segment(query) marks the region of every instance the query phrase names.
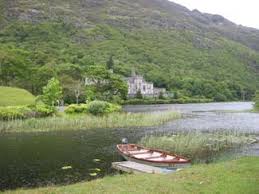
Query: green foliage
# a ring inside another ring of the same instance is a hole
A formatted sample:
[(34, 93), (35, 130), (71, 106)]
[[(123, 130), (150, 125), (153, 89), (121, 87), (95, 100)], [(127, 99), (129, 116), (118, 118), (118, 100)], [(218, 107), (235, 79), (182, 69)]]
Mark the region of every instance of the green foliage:
[(254, 107), (256, 111), (259, 111), (259, 90), (257, 90), (255, 95), (254, 102), (255, 102)]
[(175, 91), (173, 94), (173, 98), (176, 99), (180, 98), (179, 97), (178, 91)]
[(64, 71), (64, 69), (62, 73), (60, 73), (59, 78), (61, 85), (61, 86), (63, 89), (63, 99), (65, 104), (81, 103), (85, 102), (86, 98), (85, 94), (86, 94), (83, 78), (79, 75), (72, 76), (71, 68), (68, 68), (68, 71)]
[[(129, 31), (123, 31), (119, 28), (107, 25), (97, 25), (91, 28), (84, 29), (78, 29), (71, 25), (61, 22), (57, 23), (50, 21), (34, 24), (21, 22), (11, 23), (0, 30), (0, 84), (5, 85), (22, 87), (37, 95), (41, 93), (41, 88), (46, 85), (48, 80), (55, 76), (61, 81), (64, 92), (65, 101), (69, 103), (75, 103), (74, 91), (72, 87), (74, 81), (83, 80), (86, 75), (93, 78), (109, 80), (106, 84), (101, 84), (99, 88), (90, 87), (88, 92), (82, 89), (79, 101), (84, 102), (86, 93), (86, 99), (111, 100), (113, 95), (117, 93), (123, 100), (127, 94), (125, 84), (117, 74), (128, 76), (133, 65), (139, 73), (143, 74), (148, 81), (154, 82), (156, 86), (165, 87), (169, 90), (177, 91), (187, 97), (202, 96), (207, 98), (225, 100), (223, 96), (228, 100), (242, 100), (242, 92), (245, 93), (245, 99), (250, 101), (255, 91), (259, 87), (258, 72), (254, 67), (258, 67), (259, 53), (218, 35), (208, 34), (203, 38), (199, 33), (179, 30), (162, 31), (143, 29), (133, 29)], [(114, 74), (105, 72), (109, 70), (104, 68), (106, 61), (113, 65)], [(204, 48), (197, 46), (195, 40), (199, 39), (201, 44), (208, 45)], [(98, 64), (104, 64), (101, 69)]]
[(158, 98), (161, 99), (165, 99), (165, 98), (162, 91), (161, 93), (160, 91), (159, 96)]
[(137, 99), (143, 99), (143, 94), (142, 96), (141, 90), (138, 90), (135, 97)]
[(65, 110), (65, 113), (70, 114), (87, 113), (89, 113), (95, 115), (101, 115), (114, 112), (117, 112), (121, 110), (121, 106), (103, 101), (93, 101), (86, 104), (72, 104), (68, 106)]
[(56, 108), (52, 106), (50, 106), (43, 104), (37, 104), (33, 106), (31, 106), (31, 108), (33, 113), (32, 116), (38, 118), (52, 116), (57, 112)]
[(112, 54), (109, 59), (106, 63), (106, 66), (108, 70), (113, 70), (114, 65), (113, 56)]
[(35, 100), (35, 97), (29, 92), (23, 89), (18, 88), (6, 87), (0, 86), (0, 106), (14, 106), (27, 105), (34, 104)]
[(86, 87), (86, 96), (88, 100), (99, 100), (112, 101), (114, 96), (120, 97), (121, 99), (125, 99), (127, 95), (128, 88), (127, 85), (120, 75), (114, 73), (106, 69), (105, 67), (101, 66), (90, 66), (87, 71), (87, 79), (89, 82)]
[(26, 118), (30, 114), (31, 110), (30, 108), (23, 106), (9, 106), (5, 107), (0, 107), (0, 120), (9, 120), (22, 119)]
[(14, 106), (0, 107), (0, 120), (8, 120), (25, 119), (32, 118), (45, 117), (53, 115), (56, 111), (55, 108), (46, 105), (40, 104), (36, 104), (38, 105), (22, 106)]
[(217, 96), (214, 97), (214, 101), (218, 102), (222, 102), (227, 101), (227, 97), (223, 94), (219, 93), (215, 95)]
[(54, 106), (57, 100), (60, 100), (62, 96), (62, 89), (59, 82), (56, 78), (53, 78), (49, 80), (47, 85), (44, 87), (43, 88), (43, 94), (41, 98), (44, 103), (50, 106)]
[(90, 113), (94, 115), (102, 115), (108, 113), (117, 112), (121, 110), (121, 107), (118, 105), (113, 104), (103, 101), (93, 101), (89, 103), (88, 108), (89, 113)]
[(88, 111), (88, 105), (86, 104), (73, 104), (69, 105), (65, 110), (65, 113), (69, 114), (80, 113), (87, 113)]

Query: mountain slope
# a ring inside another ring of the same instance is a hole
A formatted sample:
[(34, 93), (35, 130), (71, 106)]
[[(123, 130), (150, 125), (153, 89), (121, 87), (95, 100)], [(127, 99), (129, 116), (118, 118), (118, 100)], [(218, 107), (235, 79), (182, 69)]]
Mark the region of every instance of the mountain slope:
[(83, 67), (93, 64), (104, 64), (110, 56), (114, 55), (115, 67), (115, 72), (128, 76), (133, 66), (138, 72), (143, 73), (147, 79), (153, 81), (156, 85), (179, 91), (188, 96), (204, 96), (211, 98), (222, 94), (228, 99), (238, 99), (245, 90), (248, 100), (258, 86), (259, 80), (258, 76), (259, 72), (259, 30), (238, 26), (222, 17), (217, 15), (203, 14), (196, 10), (192, 11), (174, 3), (163, 0), (78, 0), (74, 1), (64, 0), (18, 0), (0, 0), (2, 13), (0, 21), (1, 30), (0, 35), (0, 62), (7, 64), (2, 66), (2, 84), (20, 86), (28, 89), (34, 93), (38, 93), (48, 78), (58, 73), (61, 77), (72, 73), (63, 72), (64, 67), (76, 65)]

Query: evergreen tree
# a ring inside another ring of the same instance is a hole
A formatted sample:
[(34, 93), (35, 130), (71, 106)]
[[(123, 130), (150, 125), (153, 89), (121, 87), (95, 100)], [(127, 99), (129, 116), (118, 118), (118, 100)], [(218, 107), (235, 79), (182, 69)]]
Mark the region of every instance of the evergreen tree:
[(113, 70), (114, 65), (113, 56), (112, 54), (109, 59), (106, 63), (106, 66), (108, 70)]

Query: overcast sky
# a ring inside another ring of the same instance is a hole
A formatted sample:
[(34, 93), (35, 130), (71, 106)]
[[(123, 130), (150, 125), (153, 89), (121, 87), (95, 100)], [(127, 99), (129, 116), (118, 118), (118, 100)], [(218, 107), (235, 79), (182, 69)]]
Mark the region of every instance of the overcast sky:
[(221, 15), (235, 23), (250, 27), (258, 28), (259, 30), (259, 0), (169, 0), (182, 5), (190, 9), (190, 10), (197, 9), (202, 12)]

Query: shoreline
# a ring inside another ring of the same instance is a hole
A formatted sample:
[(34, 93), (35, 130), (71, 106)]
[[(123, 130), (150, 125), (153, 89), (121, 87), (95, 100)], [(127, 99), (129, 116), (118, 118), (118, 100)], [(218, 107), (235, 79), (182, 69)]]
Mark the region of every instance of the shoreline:
[(198, 164), (169, 175), (158, 175), (142, 174), (134, 175), (127, 174), (111, 176), (107, 176), (103, 178), (94, 180), (89, 182), (82, 182), (74, 184), (61, 186), (49, 186), (37, 188), (19, 188), (15, 190), (7, 190), (3, 193), (9, 194), (38, 193), (36, 194), (45, 193), (155, 193), (201, 193), (199, 192), (208, 193), (214, 192), (223, 193), (257, 193), (259, 188), (258, 184), (259, 176), (259, 157), (245, 157), (224, 162), (220, 162), (209, 164)]

